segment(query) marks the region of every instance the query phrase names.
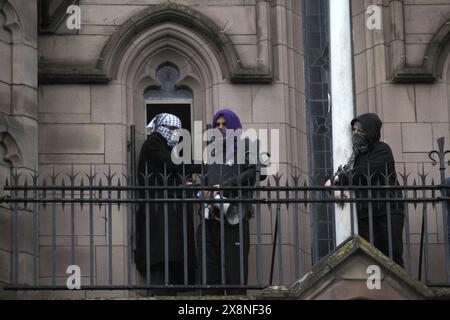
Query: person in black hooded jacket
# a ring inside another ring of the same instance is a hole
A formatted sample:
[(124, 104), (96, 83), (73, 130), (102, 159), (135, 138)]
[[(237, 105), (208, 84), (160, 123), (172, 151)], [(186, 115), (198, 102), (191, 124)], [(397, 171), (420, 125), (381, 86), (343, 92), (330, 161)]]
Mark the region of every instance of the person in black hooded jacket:
[[(383, 185), (398, 186), (394, 156), (389, 145), (380, 141), (382, 122), (376, 113), (366, 113), (352, 120), (351, 125), (353, 132), (353, 154), (348, 164), (335, 175), (335, 184), (341, 185), (368, 186), (370, 181), (371, 186)], [(402, 255), (403, 249), (404, 207), (402, 202), (375, 200), (370, 203), (366, 202), (357, 202), (358, 228), (360, 236), (370, 241), (369, 221), (371, 211), (372, 215), (373, 233), (374, 246), (389, 257), (388, 221), (390, 215), (392, 238), (392, 258), (399, 266), (404, 266)], [(385, 191), (373, 189), (371, 198), (402, 198), (402, 192), (398, 190)], [(367, 190), (360, 190), (355, 192), (355, 198), (366, 198), (370, 195)], [(369, 182), (368, 173), (372, 176)]]

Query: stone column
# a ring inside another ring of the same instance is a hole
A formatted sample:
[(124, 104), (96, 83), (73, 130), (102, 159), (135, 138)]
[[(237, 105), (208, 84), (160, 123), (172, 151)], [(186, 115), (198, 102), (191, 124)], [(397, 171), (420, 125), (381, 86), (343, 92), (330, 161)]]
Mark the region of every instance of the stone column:
[[(350, 157), (352, 152), (352, 146), (351, 131), (349, 126), (351, 121), (354, 117), (354, 102), (353, 79), (351, 23), (350, 4), (350, 0), (334, 0), (329, 1), (330, 11), (330, 48), (331, 70), (331, 97), (333, 109), (332, 112), (333, 116), (332, 120), (333, 134), (333, 165), (335, 172), (340, 165), (346, 164)], [(336, 204), (335, 213), (336, 245), (338, 245), (347, 239), (351, 234), (351, 204), (346, 204), (342, 207)]]
[[(0, 0), (0, 186), (8, 179), (11, 184), (11, 169), (16, 173), (23, 173), (19, 183), (23, 183), (25, 176), (37, 169), (38, 90), (37, 71), (37, 2), (21, 0)], [(17, 210), (10, 210), (9, 204), (1, 203), (0, 210), (0, 297), (16, 298), (17, 294), (13, 292), (3, 292), (1, 287), (15, 280), (20, 284), (33, 284), (34, 266), (38, 267), (37, 252), (34, 245), (33, 216), (29, 206), (25, 209), (21, 204)]]

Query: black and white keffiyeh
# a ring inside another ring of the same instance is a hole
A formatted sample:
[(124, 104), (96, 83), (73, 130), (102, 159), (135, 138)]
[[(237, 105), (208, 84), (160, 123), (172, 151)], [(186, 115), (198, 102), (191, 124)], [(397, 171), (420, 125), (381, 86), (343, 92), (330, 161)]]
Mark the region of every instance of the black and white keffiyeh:
[(181, 129), (182, 124), (180, 119), (176, 115), (166, 113), (162, 113), (157, 115), (149, 124), (146, 129), (148, 135), (152, 134), (152, 133), (156, 132), (160, 133), (167, 142), (168, 146), (173, 147), (178, 143), (174, 138), (174, 130), (168, 129), (167, 127), (174, 127), (178, 129)]

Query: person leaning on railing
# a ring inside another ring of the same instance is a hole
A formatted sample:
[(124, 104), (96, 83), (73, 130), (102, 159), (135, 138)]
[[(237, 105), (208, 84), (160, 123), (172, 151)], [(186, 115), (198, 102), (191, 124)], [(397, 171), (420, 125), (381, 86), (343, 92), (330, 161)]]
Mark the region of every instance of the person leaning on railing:
[[(345, 166), (341, 166), (334, 178), (334, 184), (339, 185), (368, 186), (369, 182), (368, 173), (372, 176), (370, 183), (373, 188), (371, 192), (371, 198), (401, 198), (403, 193), (399, 190), (383, 191), (375, 189), (379, 185), (399, 186), (396, 173), (394, 156), (389, 145), (380, 141), (382, 122), (376, 114), (368, 113), (351, 120), (351, 127), (353, 131), (353, 153), (349, 161)], [(391, 201), (389, 208), (387, 200), (375, 200), (371, 202), (373, 234), (373, 245), (389, 257), (388, 212), (390, 211), (392, 243), (392, 259), (403, 268), (404, 264), (402, 257), (403, 249), (404, 204), (400, 202)], [(357, 202), (358, 227), (359, 235), (370, 241), (369, 218), (370, 206), (369, 202)], [(358, 190), (354, 192), (356, 198), (368, 198), (369, 194), (368, 190)], [(330, 187), (331, 181), (329, 180), (326, 185)]]

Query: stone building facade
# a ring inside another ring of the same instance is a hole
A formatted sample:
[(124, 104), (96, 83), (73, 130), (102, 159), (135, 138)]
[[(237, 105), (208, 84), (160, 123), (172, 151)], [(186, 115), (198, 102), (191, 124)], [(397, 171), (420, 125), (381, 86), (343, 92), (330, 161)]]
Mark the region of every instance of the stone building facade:
[[(329, 132), (326, 96), (329, 88), (323, 77), (318, 82), (323, 90), (318, 93), (312, 89), (314, 63), (308, 60), (314, 49), (322, 48), (326, 57), (326, 42), (317, 46), (317, 37), (327, 38), (326, 20), (312, 25), (315, 16), (326, 19), (325, 1), (291, 0), (46, 0), (0, 0), (0, 173), (2, 177), (10, 176), (12, 170), (69, 173), (73, 167), (75, 171), (105, 173), (110, 166), (117, 173), (127, 173), (130, 167), (130, 125), (136, 125), (138, 148), (143, 143), (147, 115), (155, 110), (164, 110), (164, 104), (183, 105), (191, 120), (209, 121), (219, 108), (231, 108), (238, 113), (245, 127), (280, 130), (280, 173), (309, 175), (317, 164), (315, 153), (325, 163), (320, 170), (331, 169), (329, 147), (319, 148), (312, 138), (317, 127)], [(382, 139), (391, 145), (400, 172), (425, 170), (439, 180), (439, 171), (429, 163), (428, 152), (437, 148), (436, 138), (445, 137), (447, 150), (450, 142), (449, 99), (450, 0), (351, 0), (353, 31), (356, 113), (377, 112), (384, 122)], [(123, 284), (127, 275), (125, 263), (128, 242), (127, 219), (123, 208), (112, 213), (114, 281)], [(434, 262), (430, 282), (446, 283), (443, 216), (437, 208), (429, 217), (430, 249)], [(41, 210), (38, 239), (40, 284), (50, 284), (52, 248), (51, 209)], [(10, 226), (12, 217), (10, 207), (0, 204), (0, 283), (8, 284), (13, 266)], [(293, 212), (291, 207), (281, 224), (281, 240), (283, 251), (283, 284), (290, 284), (299, 279), (294, 260)], [(310, 269), (312, 262), (327, 252), (311, 233), (312, 220), (309, 212), (301, 212), (299, 222), (301, 229), (301, 273)], [(107, 281), (103, 271), (106, 267), (108, 229), (105, 208), (94, 210), (95, 266), (99, 284)], [(61, 210), (56, 219), (57, 266), (58, 284), (65, 284), (65, 267), (70, 264), (70, 239), (69, 213)], [(30, 232), (32, 222), (23, 211), (21, 220), (20, 277), (26, 280), (32, 273), (32, 249), (36, 244)], [(82, 270), (88, 270), (90, 231), (88, 217), (77, 207), (76, 234), (76, 259)], [(262, 237), (266, 272), (269, 268), (275, 216), (267, 211), (262, 216)], [(158, 95), (162, 81), (158, 73), (165, 67), (172, 71), (171, 85), (190, 93), (180, 98), (174, 93), (164, 103)], [(411, 254), (416, 255), (420, 236), (420, 209), (410, 209)], [(69, 30), (67, 24), (70, 15), (66, 11), (71, 4), (81, 8), (81, 29)], [(376, 4), (381, 11), (382, 29), (369, 29), (367, 8)], [(73, 297), (110, 296), (128, 296), (129, 292), (86, 292), (68, 293)], [(252, 245), (249, 265), (256, 265), (255, 226), (252, 221)], [(68, 296), (65, 292), (40, 293), (45, 296)], [(313, 104), (323, 109), (318, 117), (313, 112)], [(330, 145), (329, 136), (324, 135), (324, 145)], [(254, 273), (250, 273), (250, 282), (256, 282)]]

